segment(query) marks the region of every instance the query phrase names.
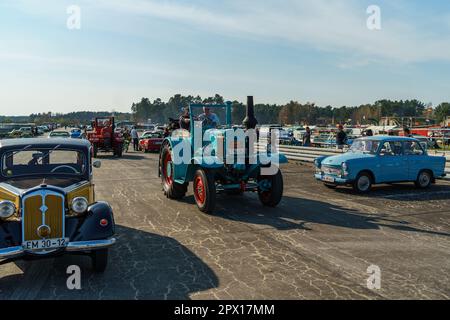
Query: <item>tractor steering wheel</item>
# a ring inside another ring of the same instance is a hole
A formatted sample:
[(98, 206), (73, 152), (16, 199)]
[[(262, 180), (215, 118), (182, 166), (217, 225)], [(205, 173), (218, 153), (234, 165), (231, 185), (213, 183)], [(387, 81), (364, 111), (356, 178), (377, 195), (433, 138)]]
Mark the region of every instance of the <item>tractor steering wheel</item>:
[(57, 170), (62, 169), (69, 169), (74, 170), (72, 171), (76, 174), (80, 174), (79, 173), (75, 168), (68, 165), (61, 165), (57, 167), (55, 167), (52, 171), (51, 169), (51, 173), (55, 173)]

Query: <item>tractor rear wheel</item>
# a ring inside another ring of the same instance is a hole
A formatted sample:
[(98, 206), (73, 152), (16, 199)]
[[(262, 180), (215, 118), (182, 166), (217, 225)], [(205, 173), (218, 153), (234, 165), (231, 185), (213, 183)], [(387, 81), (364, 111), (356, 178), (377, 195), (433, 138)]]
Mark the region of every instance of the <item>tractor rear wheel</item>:
[(160, 160), (160, 173), (164, 192), (167, 197), (171, 199), (182, 199), (185, 195), (187, 191), (187, 184), (179, 184), (174, 181), (174, 166), (172, 158), (172, 153), (169, 145), (166, 144), (161, 151)]
[(194, 176), (193, 187), (194, 197), (197, 205), (200, 211), (207, 213), (211, 213), (214, 209), (216, 201), (216, 187), (215, 183), (214, 176), (211, 172), (203, 169), (198, 169)]
[(264, 206), (275, 207), (279, 204), (282, 198), (283, 194), (283, 179), (280, 169), (275, 175), (269, 175), (265, 176), (261, 175), (258, 176), (258, 195), (261, 202)]

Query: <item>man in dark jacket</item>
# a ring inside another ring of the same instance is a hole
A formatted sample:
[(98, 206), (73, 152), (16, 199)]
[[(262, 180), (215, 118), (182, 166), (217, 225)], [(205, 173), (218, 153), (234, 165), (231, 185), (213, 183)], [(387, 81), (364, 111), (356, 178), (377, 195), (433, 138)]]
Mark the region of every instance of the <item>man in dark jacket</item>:
[(343, 149), (347, 142), (347, 134), (346, 134), (342, 125), (339, 125), (338, 128), (338, 132), (336, 136), (336, 144), (338, 149)]

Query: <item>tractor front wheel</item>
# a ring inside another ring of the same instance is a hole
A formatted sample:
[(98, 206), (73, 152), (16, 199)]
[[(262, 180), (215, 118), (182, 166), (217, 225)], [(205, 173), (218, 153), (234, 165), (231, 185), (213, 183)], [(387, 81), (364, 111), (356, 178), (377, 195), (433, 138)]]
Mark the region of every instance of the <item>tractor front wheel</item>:
[(179, 184), (174, 181), (174, 164), (172, 158), (172, 153), (169, 145), (165, 145), (161, 151), (160, 160), (160, 173), (164, 192), (167, 197), (171, 199), (182, 199), (185, 195), (187, 191), (187, 184)]
[(194, 176), (193, 187), (194, 197), (197, 205), (200, 211), (207, 213), (211, 213), (214, 209), (216, 200), (216, 189), (214, 177), (212, 173), (203, 169), (198, 169)]
[(264, 206), (275, 207), (279, 204), (282, 198), (283, 194), (283, 179), (280, 169), (275, 175), (270, 175), (264, 176), (262, 175), (258, 176), (258, 195), (261, 202)]

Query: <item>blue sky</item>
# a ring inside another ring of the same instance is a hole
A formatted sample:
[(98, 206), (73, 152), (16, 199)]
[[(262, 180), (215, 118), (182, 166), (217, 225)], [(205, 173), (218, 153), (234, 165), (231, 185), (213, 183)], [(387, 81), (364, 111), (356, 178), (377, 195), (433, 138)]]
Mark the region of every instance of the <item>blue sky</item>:
[[(37, 111), (69, 112), (76, 110), (104, 110), (129, 111), (132, 103), (143, 97), (167, 99), (175, 93), (209, 96), (220, 93), (227, 99), (245, 101), (246, 95), (254, 95), (256, 102), (285, 103), (291, 100), (337, 106), (370, 103), (382, 98), (397, 99), (417, 98), (435, 104), (450, 100), (450, 1), (392, 0), (282, 0), (94, 0), (0, 0), (0, 115), (26, 115)], [(381, 8), (381, 30), (371, 31), (366, 27), (367, 7), (374, 4)], [(65, 26), (69, 16), (66, 11), (69, 4), (81, 7), (81, 30), (70, 30)]]

